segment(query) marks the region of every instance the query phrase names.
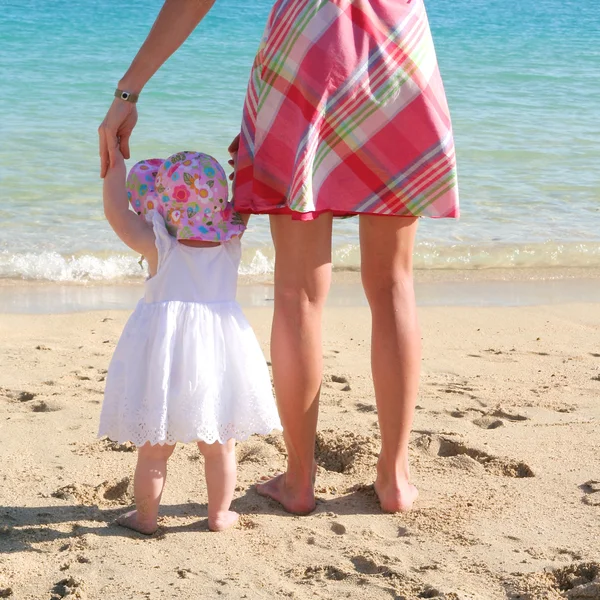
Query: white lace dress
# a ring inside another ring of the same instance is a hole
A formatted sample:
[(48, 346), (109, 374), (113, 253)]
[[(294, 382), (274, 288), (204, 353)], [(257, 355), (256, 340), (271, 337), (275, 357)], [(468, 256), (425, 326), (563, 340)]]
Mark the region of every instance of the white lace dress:
[(109, 366), (98, 434), (119, 442), (131, 441), (136, 445), (200, 441), (225, 443), (228, 439), (244, 440), (254, 433), (264, 434), (281, 427), (274, 400), (266, 362), (253, 331), (235, 299), (241, 247), (238, 237), (217, 247), (193, 248), (179, 243), (168, 234), (161, 216), (154, 212), (152, 219), (159, 259), (157, 274), (145, 282), (145, 294), (126, 324)]

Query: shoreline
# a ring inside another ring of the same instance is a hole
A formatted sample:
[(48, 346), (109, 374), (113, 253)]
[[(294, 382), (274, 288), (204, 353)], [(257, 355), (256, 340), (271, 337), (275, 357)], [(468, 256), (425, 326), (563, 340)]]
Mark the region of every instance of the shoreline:
[[(418, 305), (422, 307), (483, 306), (526, 306), (597, 302), (600, 297), (600, 268), (502, 269), (477, 270), (415, 270), (415, 287)], [(118, 282), (49, 282), (5, 279), (0, 281), (0, 314), (59, 314), (100, 310), (132, 310), (144, 293), (141, 279)], [(358, 307), (367, 305), (360, 281), (360, 272), (356, 270), (334, 270), (328, 302), (329, 307)], [(261, 276), (239, 276), (238, 300), (244, 308), (271, 306), (273, 301), (272, 274)]]

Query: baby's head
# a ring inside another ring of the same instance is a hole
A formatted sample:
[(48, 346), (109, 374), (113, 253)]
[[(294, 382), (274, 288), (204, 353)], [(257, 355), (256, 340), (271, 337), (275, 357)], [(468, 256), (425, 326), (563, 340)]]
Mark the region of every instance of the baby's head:
[(166, 159), (151, 159), (138, 162), (130, 171), (127, 181), (127, 191), (129, 200), (134, 210), (144, 217), (150, 210), (156, 210), (164, 219), (168, 232), (179, 240), (190, 240), (214, 242), (223, 242), (244, 232), (245, 227), (239, 216), (233, 209), (232, 203), (228, 202), (228, 188), (226, 174), (217, 160), (206, 154), (195, 152), (180, 152)]

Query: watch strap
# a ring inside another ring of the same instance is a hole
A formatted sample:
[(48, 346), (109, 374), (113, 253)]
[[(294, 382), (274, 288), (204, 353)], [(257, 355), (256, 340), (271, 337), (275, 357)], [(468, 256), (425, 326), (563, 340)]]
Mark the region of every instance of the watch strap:
[(116, 88), (114, 95), (115, 97), (127, 102), (134, 103), (138, 102), (139, 95), (134, 93), (123, 90)]

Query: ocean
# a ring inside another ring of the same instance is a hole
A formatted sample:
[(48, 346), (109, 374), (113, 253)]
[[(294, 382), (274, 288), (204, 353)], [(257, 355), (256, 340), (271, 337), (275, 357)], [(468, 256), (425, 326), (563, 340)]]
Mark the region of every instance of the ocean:
[[(418, 269), (486, 269), (504, 267), (600, 267), (600, 3), (596, 0), (539, 0), (533, 3), (493, 0), (428, 0), (426, 4), (452, 115), (457, 146), (462, 219), (421, 221), (414, 261)], [(106, 0), (32, 0), (26, 3), (1, 0), (0, 9), (0, 279), (69, 282), (116, 282), (143, 277), (137, 257), (116, 238), (103, 217), (96, 131), (112, 99), (114, 88), (149, 30), (163, 2), (156, 0), (117, 2)], [(139, 102), (140, 119), (132, 137), (132, 161), (196, 148), (227, 161), (227, 145), (237, 133), (249, 71), (271, 4), (270, 0), (217, 0), (215, 7), (188, 40), (146, 87)], [(268, 277), (274, 263), (266, 217), (253, 218), (245, 242), (242, 274)], [(358, 269), (357, 219), (335, 222), (334, 268)]]

